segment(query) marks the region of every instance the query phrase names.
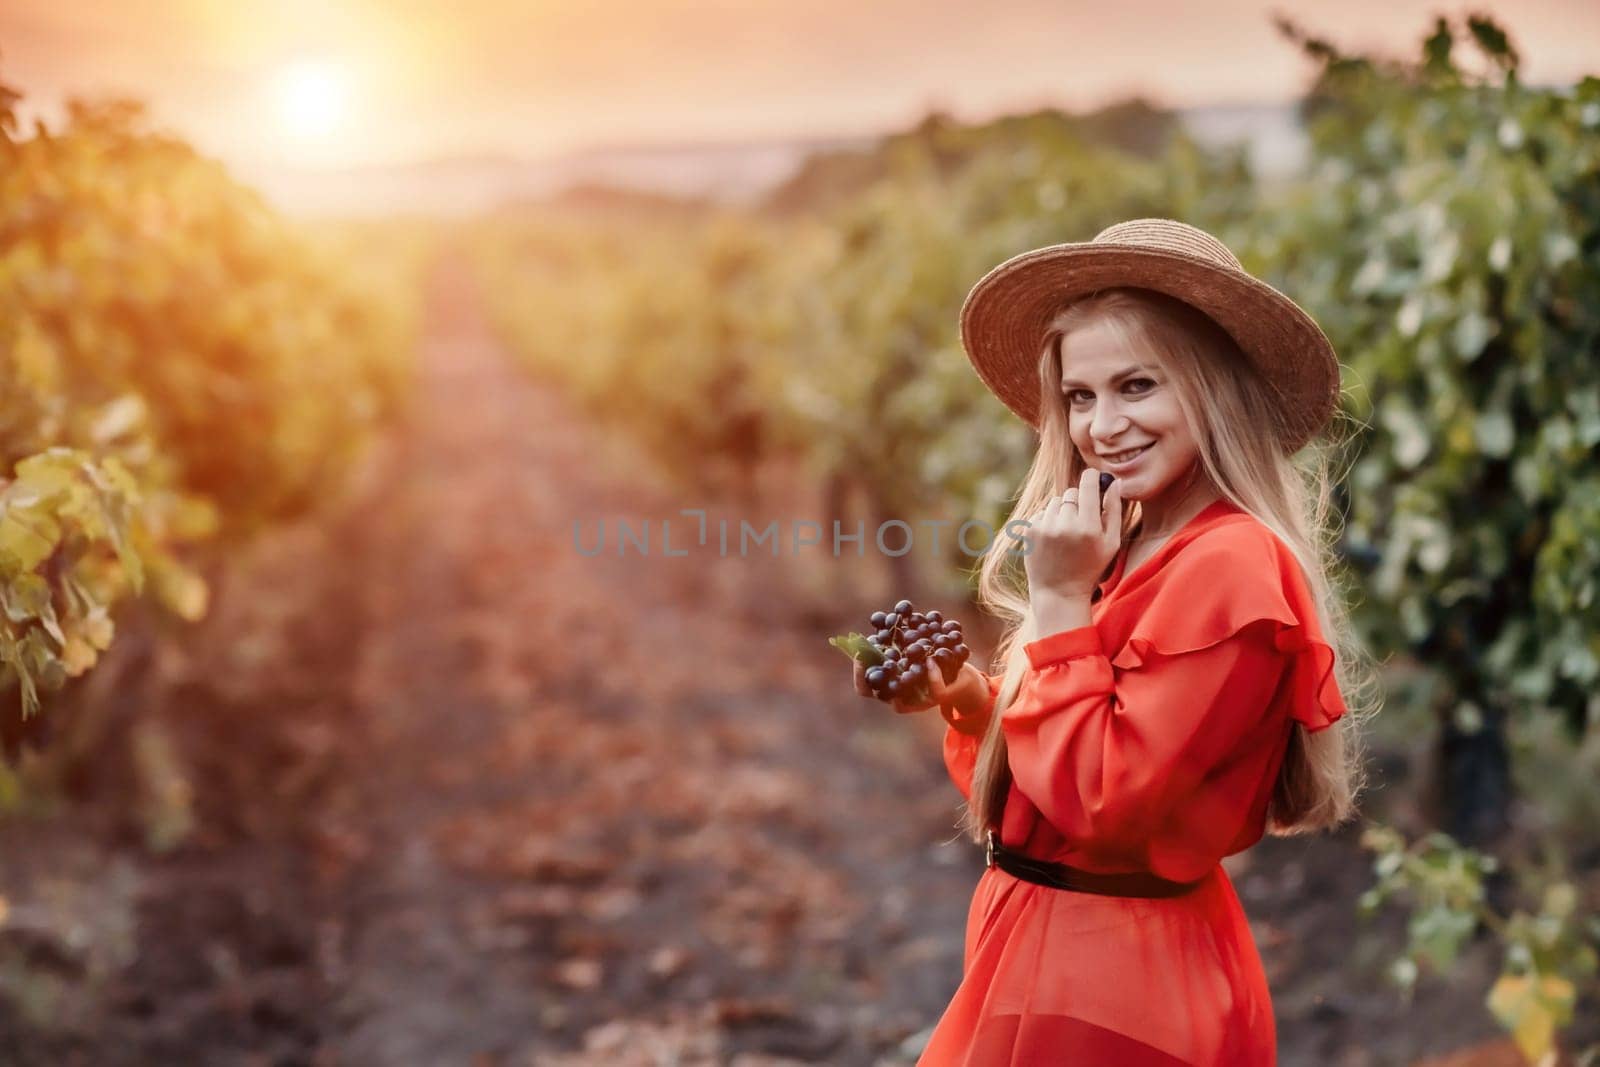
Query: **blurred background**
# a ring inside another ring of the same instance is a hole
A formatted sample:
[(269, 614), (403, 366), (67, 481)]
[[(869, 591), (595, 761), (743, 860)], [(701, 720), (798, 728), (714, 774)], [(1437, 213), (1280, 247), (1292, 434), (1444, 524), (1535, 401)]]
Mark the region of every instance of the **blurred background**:
[[(940, 760), (943, 721), (863, 702), (827, 640), (904, 596), (965, 621), (982, 667), (996, 633), (972, 603), (972, 561), (951, 539), (891, 557), (871, 544), (881, 522), (1005, 520), (1034, 439), (978, 382), (960, 348), (955, 316), (971, 283), (1007, 256), (1140, 216), (1176, 217), (1209, 230), (1318, 319), (1341, 355), (1345, 399), (1333, 451), (1342, 578), (1363, 638), (1385, 666), (1360, 819), (1318, 838), (1271, 838), (1226, 861), (1268, 969), (1285, 1065), (1593, 1063), (1600, 1052), (1600, 473), (1600, 6), (1582, 2), (1121, 5), (693, 4), (62, 4), (11, 0), (0, 21), (0, 1059), (21, 1064), (910, 1064), (960, 980), (965, 917), (983, 857), (955, 829), (960, 799)], [(741, 522), (781, 537), (740, 552)], [(831, 524), (867, 539), (831, 551)], [(789, 540), (809, 520), (821, 545)]]

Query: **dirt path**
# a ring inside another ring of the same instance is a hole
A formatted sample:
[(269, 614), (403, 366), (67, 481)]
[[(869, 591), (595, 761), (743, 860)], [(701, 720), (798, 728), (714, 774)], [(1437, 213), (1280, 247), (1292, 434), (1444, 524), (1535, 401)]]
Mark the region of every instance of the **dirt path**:
[(572, 546), (571, 523), (668, 518), (687, 502), (654, 486), (640, 457), (572, 416), (555, 394), (526, 381), (489, 334), (465, 271), (447, 264), (434, 286), (415, 417), (400, 438), (391, 480), (361, 537), (370, 606), (354, 688), (372, 737), (339, 812), (367, 858), (351, 876), (330, 980), (339, 1022), (327, 1038), (340, 1063), (558, 1062), (556, 1049), (578, 1062), (724, 1062), (741, 1053), (866, 1064), (933, 1020), (959, 978), (961, 933), (979, 858), (953, 836), (957, 797), (938, 766), (936, 726), (880, 714), (850, 693), (842, 659), (790, 618), (782, 560), (652, 555), (581, 557)]

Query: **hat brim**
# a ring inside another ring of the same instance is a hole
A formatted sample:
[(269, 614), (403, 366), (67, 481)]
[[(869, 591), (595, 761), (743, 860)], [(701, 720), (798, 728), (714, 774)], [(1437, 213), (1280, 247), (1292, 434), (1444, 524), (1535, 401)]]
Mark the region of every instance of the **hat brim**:
[(1207, 314), (1237, 342), (1278, 394), (1277, 431), (1286, 454), (1296, 452), (1324, 426), (1337, 407), (1340, 383), (1337, 356), (1330, 341), (1309, 314), (1272, 286), (1244, 272), (1227, 269), (1201, 257), (1143, 246), (1085, 242), (1039, 248), (1010, 258), (989, 271), (970, 291), (959, 314), (962, 343), (981, 380), (1014, 412), (1035, 428), (1039, 423), (1038, 363), (1049, 321), (1072, 301), (1108, 287), (1128, 286), (1152, 289), (1180, 299)]

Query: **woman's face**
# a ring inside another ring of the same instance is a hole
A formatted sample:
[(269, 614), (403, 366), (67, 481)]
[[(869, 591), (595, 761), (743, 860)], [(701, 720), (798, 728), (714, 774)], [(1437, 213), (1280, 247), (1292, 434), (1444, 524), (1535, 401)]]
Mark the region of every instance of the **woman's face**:
[[(1061, 344), (1062, 390), (1071, 441), (1087, 466), (1113, 474), (1122, 484), (1122, 498), (1154, 503), (1159, 507), (1167, 489), (1181, 494), (1198, 457), (1198, 448), (1182, 416), (1173, 385), (1152, 354), (1126, 348), (1121, 340), (1105, 326), (1097, 323), (1071, 332)], [(1116, 463), (1107, 457), (1140, 448), (1145, 450), (1129, 463)]]

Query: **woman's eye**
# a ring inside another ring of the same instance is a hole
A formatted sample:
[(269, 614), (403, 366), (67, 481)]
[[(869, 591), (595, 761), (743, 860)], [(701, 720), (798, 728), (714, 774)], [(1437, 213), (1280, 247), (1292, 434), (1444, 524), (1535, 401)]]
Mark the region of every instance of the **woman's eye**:
[[(1068, 402), (1076, 403), (1079, 397), (1092, 397), (1092, 393), (1087, 390), (1072, 390), (1067, 393)], [(1124, 385), (1125, 389), (1135, 385), (1151, 386), (1155, 384), (1152, 379), (1140, 378), (1128, 380)], [(1138, 393), (1148, 392), (1148, 388), (1141, 388), (1134, 391)]]

